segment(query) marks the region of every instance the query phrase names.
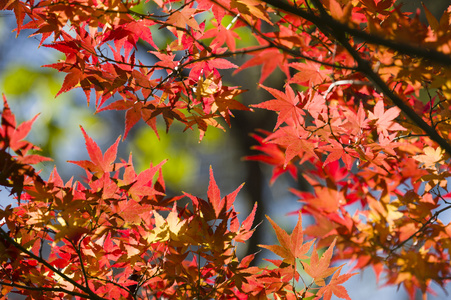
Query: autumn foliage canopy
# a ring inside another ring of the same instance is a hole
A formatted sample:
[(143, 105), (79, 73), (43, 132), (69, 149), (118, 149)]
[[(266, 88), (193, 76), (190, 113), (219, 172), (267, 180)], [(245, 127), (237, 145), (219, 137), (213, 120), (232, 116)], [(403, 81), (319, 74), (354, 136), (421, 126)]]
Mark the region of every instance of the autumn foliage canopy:
[[(281, 257), (262, 267), (251, 254), (241, 259), (236, 252), (237, 243), (246, 243), (261, 220), (254, 220), (257, 203), (249, 216), (239, 216), (234, 204), (241, 188), (222, 196), (211, 169), (206, 200), (187, 193), (168, 198), (161, 168), (165, 161), (151, 163), (147, 170), (136, 174), (131, 156), (125, 160), (116, 158), (120, 138), (104, 153), (81, 125), (89, 161), (70, 161), (87, 171), (84, 180), (63, 182), (55, 167), (49, 179), (43, 179), (32, 165), (50, 159), (39, 155), (38, 147), (25, 140), (36, 118), (18, 125), (5, 96), (0, 129), (0, 185), (17, 199), (16, 205), (0, 206), (0, 298), (5, 299), (15, 292), (33, 299), (329, 299), (333, 296), (350, 299), (343, 284), (358, 271), (370, 266), (386, 285), (402, 285), (410, 295), (431, 293), (431, 284), (444, 288), (451, 277), (451, 225), (440, 216), (451, 207), (448, 185), (451, 148), (451, 6), (438, 19), (423, 5), (428, 23), (421, 22), (417, 12), (405, 12), (392, 0), (156, 0), (152, 1), (88, 0), (0, 0), (0, 9), (12, 11), (17, 19), (17, 34), (30, 28), (43, 46), (65, 54), (62, 60), (45, 66), (66, 74), (58, 95), (80, 87), (97, 114), (107, 110), (125, 111), (124, 139), (135, 124), (143, 119), (158, 136), (157, 119), (163, 120), (168, 131), (175, 121), (199, 133), (199, 141), (212, 126), (223, 130), (230, 125), (234, 111), (271, 110), (278, 116), (272, 132), (257, 130), (252, 133), (258, 154), (247, 157), (273, 166), (272, 183), (285, 172), (296, 178), (301, 174), (311, 185), (310, 191), (291, 190), (302, 204), (296, 225), (290, 234), (267, 217), (277, 236), (278, 245), (259, 245)], [(251, 67), (261, 68), (259, 88), (266, 90), (271, 98), (246, 107), (240, 100), (246, 91), (223, 82), (223, 72), (230, 68), (236, 73)], [(266, 80), (277, 68), (286, 76), (283, 89), (265, 85)], [(136, 53), (145, 44), (154, 63), (147, 65), (138, 60)], [(302, 215), (312, 216), (315, 224), (302, 228)], [(164, 30), (172, 40), (160, 41), (153, 36)], [(344, 262), (349, 262), (356, 272), (341, 272)], [(243, 57), (246, 61), (237, 66), (236, 57)]]

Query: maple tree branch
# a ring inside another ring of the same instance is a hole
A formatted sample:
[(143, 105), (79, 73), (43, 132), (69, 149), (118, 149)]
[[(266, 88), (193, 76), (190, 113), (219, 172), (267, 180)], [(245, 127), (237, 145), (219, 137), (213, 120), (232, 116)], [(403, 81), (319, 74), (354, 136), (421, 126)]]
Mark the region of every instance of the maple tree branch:
[(70, 278), (68, 276), (57, 269), (45, 260), (31, 252), (18, 243), (12, 238), (0, 227), (0, 235), (15, 247), (25, 254), (29, 256), (37, 261), (55, 273), (74, 286), (87, 293), (91, 299), (100, 300), (108, 300), (99, 296), (93, 292), (89, 288), (88, 290), (82, 285)]
[[(341, 145), (343, 149), (343, 151), (347, 154), (349, 154), (346, 148), (346, 147), (350, 147), (351, 145), (343, 143), (337, 136), (334, 132), (331, 121), (332, 121), (331, 115), (330, 112), (330, 106), (327, 102), (327, 114), (328, 118), (327, 123), (323, 127), (328, 126), (331, 134), (335, 141)], [(325, 96), (324, 97), (325, 100), (327, 95)], [(308, 131), (311, 132), (313, 131)]]
[[(275, 43), (273, 39), (269, 38), (252, 25), (243, 17), (237, 15), (242, 23), (243, 22), (247, 26), (255, 33), (271, 45), (272, 48), (275, 48), (280, 50), (293, 56), (294, 59), (298, 59), (300, 58), (309, 61), (321, 64), (321, 65), (347, 70), (356, 71), (356, 68), (332, 63), (325, 62), (314, 58), (310, 56), (302, 54), (301, 52)], [(232, 14), (234, 13), (220, 3), (214, 0), (210, 0), (214, 3), (230, 13)]]
[(76, 252), (79, 259), (80, 265), (82, 272), (83, 278), (85, 282), (85, 287), (90, 290), (89, 285), (88, 279), (85, 268), (83, 262), (81, 252), (81, 244), (86, 235), (84, 237), (80, 238), (80, 240), (78, 243), (78, 247), (76, 246), (74, 242), (68, 239), (66, 239), (74, 248)]
[(197, 252), (197, 267), (198, 275), (197, 273), (198, 278), (197, 283), (197, 299), (201, 299), (200, 295), (201, 287), (201, 266), (200, 268), (201, 262), (201, 258), (200, 251), (201, 247), (198, 247)]
[[(365, 75), (383, 95), (390, 99), (407, 117), (419, 127), (433, 140), (443, 149), (449, 154), (451, 155), (451, 145), (432, 127), (428, 124), (408, 105), (386, 85), (379, 75), (374, 72), (369, 62), (361, 57), (359, 53), (351, 46), (344, 32), (341, 31), (337, 28), (330, 28), (319, 25), (318, 28), (325, 33), (331, 34), (344, 47), (357, 63), (357, 69)], [(317, 0), (311, 0), (320, 11), (322, 18), (326, 23), (333, 18), (324, 10), (324, 9), (321, 3)]]
[(409, 241), (414, 238), (418, 234), (424, 232), (424, 231), (428, 225), (436, 221), (441, 213), (449, 209), (451, 209), (451, 205), (448, 206), (436, 212), (414, 233), (410, 235), (407, 239), (401, 242), (389, 251), (388, 256), (389, 256), (395, 252), (393, 251), (395, 251), (403, 246)]
[(23, 289), (33, 291), (44, 291), (57, 292), (61, 292), (74, 296), (78, 296), (84, 298), (88, 298), (90, 297), (86, 294), (79, 293), (74, 291), (70, 291), (63, 288), (59, 288), (39, 287), (35, 287), (24, 285), (13, 283), (9, 283), (2, 281), (0, 281), (0, 286), (2, 285), (14, 287), (19, 289)]
[[(210, 52), (211, 56), (205, 56), (194, 59), (180, 65), (179, 66), (180, 69), (182, 69), (191, 64), (192, 64), (203, 61), (214, 59), (216, 58), (231, 57), (248, 54), (260, 51), (271, 48), (273, 47), (271, 46), (265, 45), (267, 46), (258, 46), (254, 48), (250, 49), (244, 49), (237, 51), (227, 51), (223, 53), (219, 54)], [(199, 41), (195, 41), (198, 42), (199, 44)]]
[[(133, 299), (134, 299), (138, 298), (136, 297), (137, 295), (128, 288), (114, 281), (97, 277), (95, 277), (91, 276), (90, 278), (107, 283), (109, 283), (116, 286), (125, 291), (133, 297)], [(138, 289), (134, 290), (137, 291)]]
[(260, 0), (263, 2), (275, 7), (283, 10), (288, 13), (298, 16), (314, 24), (319, 28), (323, 28), (327, 27), (328, 31), (340, 32), (344, 35), (346, 33), (354, 37), (361, 39), (370, 44), (385, 46), (397, 51), (400, 53), (429, 60), (443, 66), (451, 66), (451, 55), (448, 55), (442, 52), (435, 51), (435, 50), (423, 47), (419, 47), (398, 41), (390, 40), (380, 36), (368, 33), (358, 29), (351, 28), (347, 25), (336, 20), (329, 16), (329, 18), (325, 18), (324, 15), (318, 16), (313, 13), (310, 13), (304, 10), (291, 5), (284, 1), (278, 0)]
[[(50, 3), (45, 5), (45, 7), (49, 7), (59, 5), (76, 6), (105, 14), (109, 14), (116, 15), (121, 14), (130, 15), (140, 19), (145, 19), (153, 21), (158, 24), (165, 25), (165, 21), (159, 20), (160, 19), (164, 19), (169, 17), (175, 13), (175, 12), (180, 10), (188, 4), (183, 5), (178, 9), (175, 10), (170, 13), (163, 15), (157, 15), (148, 13), (146, 14), (137, 12), (131, 9), (134, 7), (125, 7), (125, 11), (114, 10), (110, 9), (104, 9), (82, 4), (83, 3), (73, 2), (62, 1), (60, 2), (56, 2)], [(41, 3), (38, 3), (31, 9), (41, 8), (43, 7), (38, 5)]]
[(393, 141), (396, 141), (402, 139), (414, 137), (426, 137), (429, 135), (425, 134), (414, 134), (410, 132), (408, 134), (400, 136), (394, 138)]
[(323, 96), (326, 100), (327, 97), (332, 91), (336, 86), (345, 85), (367, 85), (371, 86), (373, 84), (370, 82), (358, 80), (340, 80), (332, 83), (326, 91)]

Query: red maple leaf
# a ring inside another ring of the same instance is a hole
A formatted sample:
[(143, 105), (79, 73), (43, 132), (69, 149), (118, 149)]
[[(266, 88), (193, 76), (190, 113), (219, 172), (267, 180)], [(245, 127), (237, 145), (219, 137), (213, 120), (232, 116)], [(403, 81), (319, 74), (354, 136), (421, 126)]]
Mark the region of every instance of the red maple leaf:
[[(151, 127), (158, 137), (158, 133), (156, 125), (156, 121), (155, 117), (150, 117), (150, 113), (148, 109), (145, 109), (145, 104), (141, 101), (133, 101), (132, 99), (128, 100), (123, 99), (114, 102), (103, 108), (96, 110), (99, 112), (105, 110), (126, 110), (125, 126), (125, 130), (123, 140), (127, 137), (129, 131), (136, 123), (142, 119)], [(156, 102), (155, 100), (151, 103)], [(150, 105), (150, 103), (147, 104)]]
[(219, 189), (214, 178), (212, 167), (210, 165), (210, 178), (209, 185), (207, 193), (209, 202), (210, 202), (214, 210), (216, 218), (219, 218), (221, 214), (227, 212), (232, 206), (236, 198), (236, 196), (240, 190), (242, 188), (243, 184), (238, 187), (235, 191), (225, 197), (221, 198)]
[(35, 164), (44, 161), (49, 161), (52, 159), (35, 154), (26, 155), (29, 150), (40, 150), (40, 148), (25, 140), (24, 139), (30, 131), (33, 123), (39, 115), (37, 115), (32, 119), (22, 123), (17, 126), (15, 117), (10, 108), (5, 95), (3, 95), (3, 110), (1, 114), (0, 141), (0, 148), (4, 149), (9, 148), (19, 155), (15, 159), (23, 164)]
[(401, 131), (407, 129), (393, 120), (399, 115), (400, 109), (396, 107), (393, 107), (385, 111), (384, 110), (384, 102), (379, 100), (374, 107), (374, 113), (369, 112), (369, 120), (376, 120), (377, 131), (380, 135), (381, 132), (384, 136), (389, 136), (388, 131)]
[(334, 273), (339, 267), (331, 267), (329, 268), (332, 255), (336, 240), (334, 241), (322, 256), (320, 259), (315, 245), (311, 255), (311, 259), (309, 264), (305, 262), (301, 262), (303, 266), (306, 273), (313, 278), (314, 282), (319, 286), (325, 286), (325, 281), (324, 279), (328, 277)]
[(270, 48), (259, 51), (257, 51), (252, 54), (254, 57), (249, 60), (245, 63), (237, 70), (233, 73), (235, 74), (245, 69), (253, 66), (262, 65), (262, 71), (259, 83), (263, 83), (266, 78), (271, 74), (272, 74), (276, 67), (277, 67), (285, 73), (287, 77), (290, 77), (286, 54), (282, 53), (277, 49)]
[(293, 120), (297, 124), (303, 123), (303, 115), (305, 115), (304, 111), (298, 106), (300, 99), (299, 94), (296, 95), (293, 90), (289, 85), (286, 85), (285, 94), (278, 90), (261, 85), (264, 89), (271, 93), (277, 99), (270, 100), (259, 104), (253, 105), (253, 107), (262, 108), (279, 112), (278, 119), (274, 129), (277, 129), (283, 122), (287, 122), (287, 120)]
[[(154, 166), (151, 163), (149, 168), (138, 174), (135, 172), (132, 161), (132, 157), (130, 153), (128, 164), (127, 162), (124, 172), (123, 179), (118, 181), (120, 187), (126, 189), (131, 198), (137, 202), (139, 202), (144, 199), (147, 200), (152, 200), (156, 196), (164, 195), (165, 193), (158, 191), (162, 189), (155, 184), (153, 184), (153, 179), (157, 173), (161, 171), (161, 167), (167, 160), (161, 161), (158, 165)], [(159, 182), (160, 178), (156, 181)]]
[(308, 85), (315, 86), (322, 83), (327, 79), (329, 74), (331, 73), (330, 70), (325, 69), (321, 69), (321, 64), (306, 60), (308, 61), (304, 63), (295, 62), (288, 65), (293, 68), (299, 71), (291, 78), (290, 82), (299, 84), (304, 85)]
[(216, 27), (214, 27), (206, 31), (202, 38), (203, 39), (213, 38), (213, 41), (211, 42), (210, 47), (220, 47), (224, 45), (224, 43), (226, 44), (230, 51), (235, 51), (236, 49), (236, 41), (240, 38), (238, 34), (234, 31), (228, 29), (220, 24)]
[[(289, 172), (294, 179), (297, 180), (297, 167), (290, 161), (285, 167), (285, 151), (275, 144), (265, 142), (263, 137), (255, 134), (251, 134), (251, 136), (258, 141), (260, 145), (253, 146), (252, 149), (260, 151), (264, 153), (245, 157), (246, 160), (253, 160), (263, 162), (271, 165), (275, 168), (273, 168), (272, 176), (270, 180), (271, 186), (279, 176), (285, 172)], [(261, 131), (261, 132), (269, 136), (270, 132)]]
[[(237, 236), (235, 237), (235, 241), (244, 243), (246, 241), (252, 236), (255, 229), (251, 229), (252, 227), (256, 212), (257, 208), (257, 203), (255, 203), (252, 211), (249, 215), (241, 224), (238, 231), (235, 227), (235, 232), (237, 232)], [(231, 218), (231, 231), (232, 229), (233, 221), (238, 222), (237, 218), (236, 217), (236, 212), (235, 214), (235, 219)]]
[(284, 168), (289, 164), (291, 160), (297, 156), (301, 157), (301, 162), (305, 161), (312, 157), (317, 158), (317, 154), (315, 152), (317, 142), (313, 139), (307, 139), (309, 133), (302, 130), (293, 126), (280, 127), (280, 128), (265, 139), (266, 142), (278, 144), (286, 149), (285, 154), (285, 159)]
[(80, 161), (68, 161), (83, 168), (89, 172), (93, 173), (96, 178), (100, 178), (104, 174), (113, 171), (115, 167), (114, 162), (116, 159), (117, 149), (120, 138), (119, 136), (116, 141), (103, 155), (101, 150), (94, 140), (88, 136), (84, 129), (80, 126), (82, 132), (85, 139), (86, 148), (90, 157), (90, 161), (86, 160)]
[(329, 154), (327, 154), (327, 158), (324, 162), (323, 167), (332, 162), (342, 159), (349, 171), (351, 169), (355, 160), (355, 157), (358, 157), (357, 151), (353, 149), (349, 148), (345, 148), (342, 144), (336, 141), (331, 139), (330, 144), (322, 147), (320, 148), (323, 150), (329, 151)]

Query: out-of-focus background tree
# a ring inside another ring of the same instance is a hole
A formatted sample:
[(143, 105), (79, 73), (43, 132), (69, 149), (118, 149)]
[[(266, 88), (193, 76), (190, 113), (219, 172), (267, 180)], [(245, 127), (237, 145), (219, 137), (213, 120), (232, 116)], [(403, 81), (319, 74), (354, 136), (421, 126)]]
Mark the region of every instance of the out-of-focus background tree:
[[(247, 182), (240, 195), (238, 211), (247, 216), (254, 202), (258, 202), (257, 222), (263, 221), (268, 211), (282, 228), (291, 230), (297, 218), (288, 215), (301, 207), (295, 196), (288, 193), (287, 186), (295, 186), (299, 189), (308, 189), (301, 172), (297, 182), (285, 174), (270, 187), (271, 169), (256, 162), (242, 160), (246, 156), (255, 154), (251, 148), (256, 142), (249, 134), (256, 128), (273, 130), (276, 115), (264, 110), (255, 110), (255, 112), (237, 112), (232, 122), (232, 128), (228, 128), (225, 134), (219, 130), (210, 129), (200, 144), (196, 132), (183, 133), (183, 126), (172, 126), (170, 135), (166, 135), (163, 121), (160, 125), (160, 138), (147, 126), (142, 123), (132, 129), (127, 138), (119, 147), (119, 157), (126, 159), (130, 151), (133, 153), (138, 172), (149, 166), (150, 161), (156, 163), (169, 158), (163, 169), (169, 193), (178, 194), (185, 190), (203, 197), (208, 185), (208, 170), (210, 165), (214, 167), (216, 179), (224, 194), (232, 191), (243, 182)], [(41, 164), (43, 178), (47, 178), (55, 164), (64, 180), (83, 175), (81, 169), (65, 161), (85, 159), (84, 141), (78, 125), (83, 126), (102, 148), (112, 144), (124, 127), (124, 112), (105, 111), (94, 117), (94, 108), (86, 105), (85, 95), (78, 89), (55, 98), (64, 77), (53, 69), (40, 67), (55, 62), (60, 54), (53, 50), (45, 47), (38, 48), (39, 42), (35, 37), (26, 38), (26, 32), (17, 37), (14, 31), (15, 19), (12, 13), (5, 12), (0, 15), (0, 90), (7, 95), (11, 106), (21, 122), (41, 113), (28, 139), (43, 148), (43, 154), (54, 158), (54, 161)], [(353, 277), (348, 283), (351, 299), (408, 299), (403, 291), (396, 292), (396, 288), (377, 288), (372, 270), (366, 270), (362, 275)], [(268, 100), (271, 96), (258, 86), (260, 70), (255, 67), (236, 74), (226, 73), (223, 77), (233, 85), (240, 85), (249, 91), (241, 95), (241, 101), (247, 105)], [(247, 246), (242, 247), (242, 255), (259, 251), (258, 244), (273, 244), (275, 239), (268, 223), (263, 222), (257, 229)], [(438, 19), (449, 4), (449, 0), (437, 0), (424, 3)], [(265, 81), (266, 86), (280, 88), (284, 83), (284, 76), (277, 68)], [(417, 8), (421, 19), (426, 22), (420, 1), (399, 1), (405, 10), (413, 11)], [(138, 58), (143, 62), (152, 62), (145, 45), (141, 45)], [(153, 33), (157, 43), (165, 43), (169, 37), (163, 32)], [(14, 201), (3, 190), (0, 194), (0, 206)], [(444, 299), (448, 297), (445, 291), (427, 299)], [(266, 257), (266, 251), (261, 251), (255, 261), (265, 263), (260, 259)], [(247, 43), (250, 37), (243, 30), (241, 43)], [(151, 10), (147, 3), (136, 9)], [(237, 57), (241, 63), (247, 57)], [(309, 222), (307, 217), (303, 222)]]

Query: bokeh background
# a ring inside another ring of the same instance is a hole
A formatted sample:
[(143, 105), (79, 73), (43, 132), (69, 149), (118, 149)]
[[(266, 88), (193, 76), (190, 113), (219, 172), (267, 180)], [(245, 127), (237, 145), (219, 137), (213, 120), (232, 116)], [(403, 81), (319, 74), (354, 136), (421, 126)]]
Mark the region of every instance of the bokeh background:
[[(167, 135), (161, 121), (160, 139), (142, 122), (132, 129), (125, 141), (120, 143), (118, 157), (126, 159), (132, 151), (137, 172), (143, 170), (152, 162), (156, 164), (168, 158), (163, 170), (169, 194), (178, 195), (183, 191), (206, 198), (209, 166), (213, 167), (216, 180), (223, 194), (229, 193), (242, 183), (246, 183), (237, 201), (237, 209), (243, 217), (248, 215), (254, 202), (259, 202), (255, 224), (263, 221), (248, 244), (240, 249), (242, 255), (260, 251), (256, 244), (273, 244), (278, 242), (263, 215), (267, 214), (283, 228), (290, 231), (298, 218), (290, 214), (301, 207), (296, 198), (287, 191), (289, 186), (308, 190), (308, 185), (300, 177), (297, 182), (287, 175), (282, 176), (270, 187), (271, 171), (269, 167), (255, 162), (242, 160), (245, 156), (257, 154), (250, 149), (256, 142), (248, 135), (257, 128), (273, 130), (276, 115), (263, 109), (254, 112), (236, 112), (231, 126), (226, 133), (216, 129), (209, 129), (203, 141), (198, 143), (198, 132), (183, 132), (184, 126), (173, 126)], [(5, 93), (12, 109), (20, 122), (27, 120), (40, 113), (28, 139), (43, 149), (43, 155), (52, 157), (55, 161), (43, 163), (37, 167), (42, 169), (42, 177), (47, 178), (55, 165), (64, 180), (74, 178), (80, 180), (84, 174), (80, 168), (66, 160), (82, 160), (88, 157), (79, 125), (83, 126), (87, 132), (104, 150), (110, 146), (124, 130), (124, 112), (107, 111), (94, 115), (96, 108), (87, 106), (84, 93), (80, 90), (74, 90), (54, 98), (62, 84), (64, 76), (53, 69), (40, 67), (63, 58), (62, 54), (44, 46), (38, 48), (39, 42), (37, 37), (26, 37), (33, 32), (23, 31), (17, 38), (15, 31), (15, 18), (12, 12), (0, 12), (0, 92)], [(383, 277), (380, 283), (376, 282), (373, 271), (368, 269), (348, 281), (345, 285), (353, 300), (409, 299), (402, 288), (383, 287)], [(241, 101), (246, 104), (258, 103), (270, 99), (270, 95), (257, 87), (260, 73), (259, 68), (251, 68), (236, 74), (226, 73), (223, 78), (232, 85), (239, 85), (250, 91), (241, 95)], [(449, 0), (435, 0), (424, 3), (439, 19), (444, 9), (449, 5)], [(265, 86), (282, 89), (284, 77), (278, 70), (265, 80)], [(152, 57), (147, 52), (146, 45), (141, 44), (138, 59), (145, 63), (152, 63)], [(436, 296), (430, 295), (428, 299), (451, 299), (450, 295), (436, 286), (432, 286), (437, 292)], [(5, 206), (15, 201), (3, 189), (0, 193), (0, 205)], [(402, 8), (411, 11), (421, 7), (420, 1), (406, 1)], [(171, 37), (163, 32), (153, 32), (154, 38), (163, 43)], [(263, 250), (257, 256), (256, 263), (265, 264), (264, 258), (269, 258), (269, 251)], [(243, 45), (251, 42), (244, 32), (241, 36)], [(309, 225), (309, 218), (304, 217), (304, 226)], [(419, 10), (422, 19), (426, 22), (423, 13)], [(237, 61), (245, 61), (244, 56)]]

